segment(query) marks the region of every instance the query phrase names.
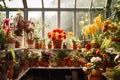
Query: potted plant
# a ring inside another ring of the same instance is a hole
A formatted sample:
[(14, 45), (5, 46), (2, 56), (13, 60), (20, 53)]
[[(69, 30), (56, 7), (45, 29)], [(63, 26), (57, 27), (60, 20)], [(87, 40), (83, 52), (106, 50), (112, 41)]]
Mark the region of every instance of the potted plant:
[(21, 10), (18, 10), (18, 12), (15, 17), (14, 16), (12, 20), (11, 18), (12, 21), (10, 23), (10, 27), (12, 27), (14, 31), (14, 33), (16, 36), (17, 41), (22, 45), (19, 47), (24, 47), (24, 29), (26, 25), (26, 21), (27, 22), (24, 18), (23, 19), (22, 12)]
[(52, 41), (51, 40), (49, 41), (47, 47), (48, 45), (48, 49), (52, 49)]
[(50, 33), (49, 31), (47, 35), (49, 39), (50, 38), (53, 42), (54, 49), (55, 48), (61, 48), (62, 47), (62, 43), (63, 39), (66, 39), (66, 34), (64, 30), (59, 28), (55, 28), (57, 29), (53, 29)]
[(4, 23), (3, 27), (5, 34), (6, 42), (9, 47), (15, 48), (15, 36), (16, 36), (13, 31), (12, 28), (10, 28), (8, 24), (9, 24), (9, 20), (11, 19), (7, 18), (5, 20), (4, 18)]

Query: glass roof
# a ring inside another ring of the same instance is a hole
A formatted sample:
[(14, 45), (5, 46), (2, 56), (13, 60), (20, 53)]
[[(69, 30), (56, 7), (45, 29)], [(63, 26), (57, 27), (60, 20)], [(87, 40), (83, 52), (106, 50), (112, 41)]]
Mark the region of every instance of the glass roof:
[(26, 0), (28, 8), (42, 8), (42, 4), (41, 0)]
[(60, 7), (63, 8), (74, 8), (75, 0), (68, 0), (70, 1), (66, 0), (60, 0)]
[(90, 8), (91, 0), (77, 0), (76, 8)]
[(58, 8), (58, 0), (43, 0), (44, 2), (44, 8)]
[(106, 6), (107, 0), (93, 0), (93, 4), (92, 7), (95, 8), (104, 8)]
[[(0, 5), (3, 5), (3, 2), (1, 1), (5, 1), (7, 7), (10, 8), (23, 8), (27, 6), (27, 8), (59, 8), (57, 7), (64, 8), (76, 8), (74, 7), (79, 8), (90, 8), (91, 6), (91, 2), (93, 2), (92, 8), (102, 8), (106, 6), (107, 0), (60, 0), (60, 4), (59, 2), (58, 4), (59, 0), (1, 0)], [(61, 6), (58, 5), (59, 3), (60, 5)]]
[(23, 8), (23, 5), (22, 0), (12, 0), (14, 1), (5, 0), (6, 6), (9, 8)]

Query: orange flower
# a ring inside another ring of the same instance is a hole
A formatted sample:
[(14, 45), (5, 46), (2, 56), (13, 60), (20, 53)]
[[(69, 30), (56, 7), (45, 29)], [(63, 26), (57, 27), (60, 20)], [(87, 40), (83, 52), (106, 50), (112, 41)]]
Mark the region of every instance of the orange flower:
[(103, 59), (104, 58), (107, 58), (108, 56), (108, 55), (104, 53), (105, 54), (102, 54)]
[(66, 34), (64, 30), (59, 28), (56, 28), (55, 30), (54, 28), (52, 32), (48, 32), (47, 36), (49, 36), (47, 37), (53, 40), (55, 40), (58, 39), (56, 40), (66, 39)]
[(92, 65), (89, 61), (86, 65), (87, 67), (91, 67)]
[(96, 27), (94, 24), (88, 26), (89, 28), (89, 30), (91, 34), (95, 34), (97, 31)]
[(102, 19), (101, 21), (102, 15), (100, 13), (94, 20), (94, 22), (102, 32), (103, 26)]
[(73, 34), (72, 32), (68, 32), (68, 36), (70, 37), (74, 35)]

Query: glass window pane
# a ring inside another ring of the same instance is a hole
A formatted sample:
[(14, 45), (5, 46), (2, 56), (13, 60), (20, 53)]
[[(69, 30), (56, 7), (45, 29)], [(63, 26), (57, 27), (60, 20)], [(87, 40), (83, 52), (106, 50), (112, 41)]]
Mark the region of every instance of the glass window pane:
[(77, 0), (76, 8), (90, 8), (91, 0)]
[(5, 0), (6, 4), (8, 8), (23, 8), (23, 5), (22, 0), (16, 0), (8, 1), (10, 0)]
[(113, 7), (117, 2), (119, 0), (112, 0), (111, 7), (112, 9)]
[(76, 26), (77, 36), (80, 36), (81, 41), (83, 38), (81, 35), (82, 35), (81, 28), (89, 24), (90, 24), (90, 17), (89, 12), (77, 12), (76, 15)]
[(4, 18), (6, 18), (6, 12), (4, 12), (0, 11), (0, 25), (4, 24), (3, 23)]
[(44, 7), (47, 8), (57, 8), (58, 6), (58, 0), (43, 0), (44, 2)]
[(92, 7), (95, 8), (104, 8), (106, 6), (107, 0), (93, 0), (93, 4)]
[(75, 4), (75, 0), (68, 0), (70, 1), (66, 0), (60, 0), (60, 5), (61, 3), (60, 7), (63, 8), (74, 8)]
[(74, 21), (74, 12), (68, 11), (62, 11), (61, 13), (60, 20), (61, 20), (60, 23), (61, 21), (60, 27), (65, 30), (66, 33), (69, 32), (73, 31)]
[(29, 8), (42, 8), (42, 5), (41, 0), (27, 0), (28, 9)]
[(29, 11), (28, 14), (28, 20), (31, 20), (35, 22), (35, 30), (34, 28), (35, 32), (35, 36), (39, 38), (42, 37), (42, 27), (41, 29), (42, 25), (42, 12), (40, 11)]
[(50, 26), (46, 28), (45, 29), (45, 35), (46, 37), (48, 32), (53, 30), (53, 29), (58, 27), (58, 16), (56, 11), (46, 11), (45, 14), (45, 24)]

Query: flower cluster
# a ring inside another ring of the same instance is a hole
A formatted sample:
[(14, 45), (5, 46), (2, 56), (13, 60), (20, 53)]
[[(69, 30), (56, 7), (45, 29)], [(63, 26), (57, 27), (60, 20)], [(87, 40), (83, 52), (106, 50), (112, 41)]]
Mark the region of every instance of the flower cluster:
[(103, 28), (102, 15), (100, 13), (96, 18), (95, 16), (94, 23), (92, 24), (90, 24), (84, 27), (82, 31), (83, 31), (83, 33), (86, 37), (90, 35), (92, 36), (92, 41), (93, 39), (95, 43), (96, 42), (102, 39), (98, 38), (100, 37), (100, 33), (102, 32)]
[(59, 28), (55, 29), (54, 28), (52, 32), (48, 32), (47, 36), (48, 34), (48, 38), (52, 39), (54, 41), (55, 40), (59, 40), (66, 39), (66, 34), (64, 30)]
[(85, 71), (89, 70), (93, 73), (91, 74), (95, 74), (97, 70), (102, 70), (101, 66), (102, 64), (102, 58), (98, 57), (93, 57), (89, 60), (91, 61), (87, 63), (86, 66), (87, 67), (83, 67), (83, 71), (87, 72)]
[(22, 36), (24, 30), (27, 34), (34, 30), (35, 23), (33, 21), (29, 20), (25, 20), (22, 15), (22, 11), (19, 10), (15, 17), (14, 16), (13, 20), (10, 25), (11, 27), (15, 28), (14, 31), (14, 33), (18, 36)]
[(2, 29), (4, 30), (4, 34), (5, 38), (8, 38), (6, 39), (10, 38), (14, 38), (15, 36), (14, 32), (13, 31), (11, 27), (10, 29), (9, 23), (10, 19), (9, 18), (5, 18), (4, 21), (4, 25), (3, 23)]

